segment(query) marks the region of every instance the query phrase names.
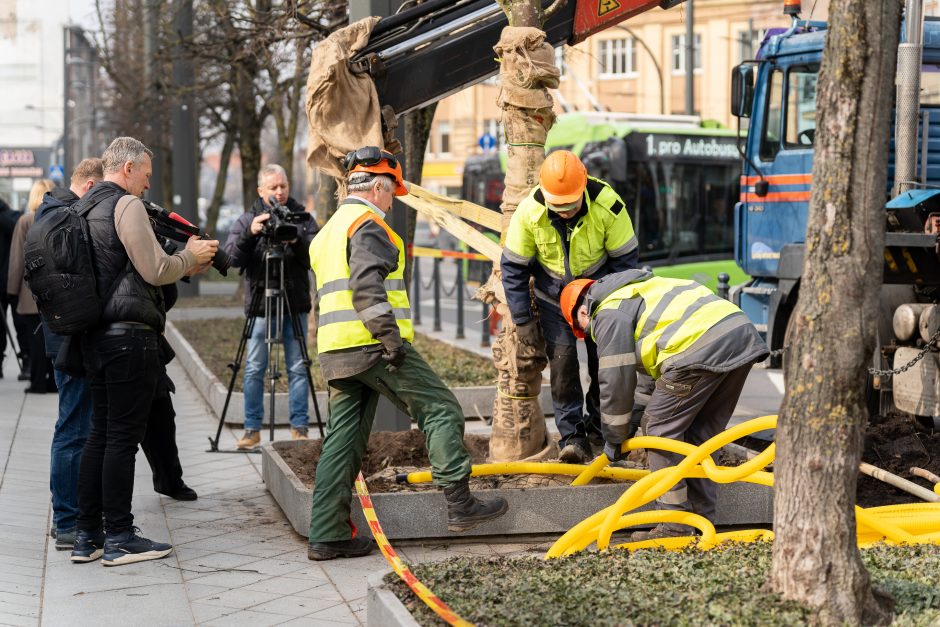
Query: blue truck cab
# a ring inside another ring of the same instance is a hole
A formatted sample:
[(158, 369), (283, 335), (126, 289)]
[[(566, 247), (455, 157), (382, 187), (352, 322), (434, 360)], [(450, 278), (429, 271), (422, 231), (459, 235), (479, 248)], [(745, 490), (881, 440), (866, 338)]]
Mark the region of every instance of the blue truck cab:
[[(732, 113), (749, 125), (742, 149), (743, 161), (739, 201), (735, 206), (735, 260), (753, 280), (733, 292), (734, 299), (762, 332), (773, 350), (784, 346), (787, 327), (798, 297), (812, 180), (816, 114), (816, 84), (826, 38), (826, 23), (794, 21), (792, 28), (771, 30), (761, 45), (757, 59), (735, 67), (732, 76)], [(885, 183), (887, 237), (885, 255), (885, 284), (909, 286), (897, 300), (911, 303), (912, 286), (936, 285), (940, 280), (936, 250), (936, 236), (928, 231), (932, 213), (940, 216), (940, 192), (933, 188), (940, 187), (940, 22), (928, 20), (924, 23), (920, 115), (918, 130), (919, 187), (889, 201), (894, 175), (895, 144), (893, 123), (888, 178)]]

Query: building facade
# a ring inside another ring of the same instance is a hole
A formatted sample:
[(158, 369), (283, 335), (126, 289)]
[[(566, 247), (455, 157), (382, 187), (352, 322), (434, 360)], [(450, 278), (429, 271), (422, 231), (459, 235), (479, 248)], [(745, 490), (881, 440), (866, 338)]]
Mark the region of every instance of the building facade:
[[(574, 46), (563, 46), (556, 49), (556, 63), (562, 70), (559, 88), (552, 91), (556, 114), (571, 111), (605, 111), (645, 114), (684, 114), (686, 103), (686, 11), (683, 4), (666, 11), (655, 9), (601, 32)], [(783, 3), (777, 0), (694, 0), (694, 32), (693, 97), (695, 114), (731, 127), (737, 122), (730, 114), (730, 79), (732, 67), (744, 60), (753, 58), (768, 28), (788, 27), (791, 19), (783, 14)], [(500, 87), (497, 77), (440, 101), (436, 111), (423, 172), (424, 186), (457, 197), (460, 193), (463, 164), (468, 156), (483, 153), (492, 136), (497, 150), (503, 141), (500, 123), (501, 112), (496, 103)], [(802, 17), (821, 20), (827, 19), (828, 0), (820, 0), (814, 7), (807, 1)]]

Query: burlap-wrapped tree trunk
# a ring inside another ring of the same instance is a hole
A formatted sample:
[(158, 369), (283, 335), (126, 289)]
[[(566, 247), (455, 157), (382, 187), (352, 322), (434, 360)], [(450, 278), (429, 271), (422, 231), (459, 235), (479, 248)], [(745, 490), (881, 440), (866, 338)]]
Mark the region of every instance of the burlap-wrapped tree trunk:
[[(517, 205), (538, 182), (538, 171), (544, 159), (544, 146), (547, 134), (556, 118), (552, 110), (553, 100), (546, 89), (558, 87), (559, 70), (554, 66), (554, 51), (544, 40), (544, 32), (540, 30), (538, 3), (500, 2), (511, 21), (494, 49), (501, 62), (500, 78), (502, 87), (498, 102), (503, 111), (502, 118), (508, 149), (508, 163), (502, 205), (504, 235)], [(548, 438), (539, 398), (543, 371), (547, 363), (542, 339), (536, 346), (520, 342), (507, 307), (501, 303), (494, 303), (503, 317), (504, 325), (493, 346), (494, 363), (498, 371), (498, 393), (494, 404), (490, 456), (493, 461), (507, 461), (545, 457), (553, 447)], [(489, 281), (500, 281), (497, 270)]]

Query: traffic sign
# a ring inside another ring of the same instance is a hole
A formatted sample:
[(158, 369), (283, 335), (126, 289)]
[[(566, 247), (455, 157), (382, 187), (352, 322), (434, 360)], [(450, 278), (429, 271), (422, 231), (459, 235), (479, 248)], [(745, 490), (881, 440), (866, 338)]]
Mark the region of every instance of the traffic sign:
[(53, 164), (48, 167), (49, 178), (60, 181), (64, 181), (64, 169), (63, 165)]
[(478, 140), (478, 144), (484, 152), (489, 152), (493, 150), (496, 146), (496, 139), (493, 135), (488, 133), (484, 133)]

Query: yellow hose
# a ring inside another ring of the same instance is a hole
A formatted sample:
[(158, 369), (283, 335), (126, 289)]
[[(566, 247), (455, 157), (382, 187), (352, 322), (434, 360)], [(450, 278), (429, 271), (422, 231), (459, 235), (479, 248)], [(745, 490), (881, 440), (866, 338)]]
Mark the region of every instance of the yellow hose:
[[(612, 533), (628, 527), (658, 523), (673, 523), (696, 527), (702, 536), (673, 537), (619, 544), (619, 548), (636, 549), (657, 546), (675, 551), (693, 545), (705, 551), (727, 541), (741, 542), (772, 541), (773, 532), (759, 529), (717, 533), (712, 523), (703, 517), (689, 512), (665, 510), (632, 511), (656, 500), (681, 480), (687, 478), (706, 478), (719, 483), (742, 481), (773, 487), (773, 474), (764, 470), (775, 458), (774, 444), (744, 464), (733, 467), (718, 466), (710, 456), (724, 446), (747, 435), (776, 428), (777, 416), (773, 415), (749, 420), (719, 434), (699, 446), (664, 438), (645, 436), (633, 438), (623, 443), (622, 452), (639, 449), (657, 449), (686, 456), (679, 464), (655, 471), (611, 467), (606, 456), (602, 454), (589, 465), (554, 463), (514, 462), (473, 465), (471, 476), (526, 474), (574, 475), (572, 486), (586, 485), (595, 478), (634, 482), (613, 504), (593, 514), (570, 529), (557, 540), (545, 555), (546, 559), (573, 554), (595, 544), (602, 550), (609, 548)], [(878, 542), (915, 544), (924, 543), (940, 544), (940, 503), (916, 503), (868, 508), (856, 507), (857, 541), (861, 548)], [(431, 482), (431, 472), (416, 472), (406, 475), (405, 480), (410, 483)], [(940, 493), (940, 484), (936, 484), (933, 491)]]

